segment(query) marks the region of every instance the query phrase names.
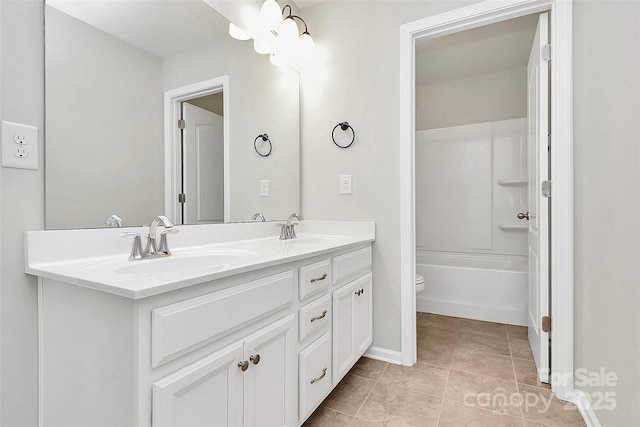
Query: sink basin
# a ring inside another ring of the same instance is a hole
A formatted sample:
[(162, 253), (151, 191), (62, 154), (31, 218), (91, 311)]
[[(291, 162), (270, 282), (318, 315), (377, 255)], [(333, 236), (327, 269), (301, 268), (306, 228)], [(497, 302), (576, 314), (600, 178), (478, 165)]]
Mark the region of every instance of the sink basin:
[(156, 258), (148, 260), (135, 261), (126, 266), (115, 269), (115, 273), (125, 274), (164, 273), (189, 270), (197, 270), (214, 268), (233, 264), (247, 257), (240, 254), (209, 254), (207, 255), (201, 255), (185, 257), (176, 257)]

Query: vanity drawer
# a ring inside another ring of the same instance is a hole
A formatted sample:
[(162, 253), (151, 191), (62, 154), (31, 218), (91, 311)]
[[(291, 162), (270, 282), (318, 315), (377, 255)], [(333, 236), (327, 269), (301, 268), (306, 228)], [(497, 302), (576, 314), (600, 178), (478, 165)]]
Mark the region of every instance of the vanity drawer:
[(337, 256), (333, 258), (333, 285), (347, 279), (354, 279), (361, 275), (371, 271), (371, 248), (369, 245), (368, 247), (345, 254)]
[(331, 283), (331, 265), (329, 260), (325, 260), (301, 267), (299, 270), (299, 298), (302, 300), (315, 293), (327, 288)]
[(299, 309), (299, 339), (302, 341), (311, 334), (322, 329), (328, 329), (331, 324), (331, 318), (332, 308), (330, 294), (328, 294), (304, 306)]
[(328, 332), (310, 345), (299, 354), (299, 413), (301, 421), (305, 420), (308, 415), (316, 408), (332, 389), (331, 378), (332, 378), (331, 367), (331, 336)]
[(264, 317), (285, 307), (293, 302), (295, 281), (293, 270), (257, 280), (152, 310), (152, 367), (156, 367), (165, 362), (223, 336), (259, 318)]

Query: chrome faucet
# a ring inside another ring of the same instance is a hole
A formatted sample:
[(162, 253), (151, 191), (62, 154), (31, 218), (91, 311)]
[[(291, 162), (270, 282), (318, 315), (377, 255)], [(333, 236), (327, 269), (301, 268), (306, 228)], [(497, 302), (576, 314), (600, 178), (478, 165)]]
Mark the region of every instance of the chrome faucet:
[(263, 214), (259, 213), (255, 213), (251, 218), (251, 220), (260, 220), (261, 222), (265, 222), (266, 220)]
[[(163, 215), (159, 215), (152, 220), (147, 236), (147, 244), (142, 256), (146, 254), (149, 256), (167, 256), (171, 255), (167, 243), (166, 234), (170, 232), (175, 233), (179, 232), (179, 230), (171, 230), (174, 226), (174, 225), (169, 218)], [(157, 235), (157, 228), (160, 223), (167, 229), (161, 233), (160, 245), (158, 246), (156, 239)]]
[(120, 228), (124, 226), (124, 223), (121, 217), (116, 214), (112, 214), (109, 218), (106, 219), (104, 224), (110, 227), (115, 227), (113, 226)]
[[(166, 235), (170, 233), (178, 233), (180, 230), (173, 229), (174, 225), (165, 215), (159, 215), (152, 221), (147, 235), (146, 249), (142, 250), (140, 234), (133, 232), (126, 232), (119, 235), (123, 237), (128, 236), (134, 236), (133, 244), (129, 260), (137, 260), (154, 257), (170, 256), (171, 254), (168, 245)], [(161, 233), (159, 246), (157, 243), (157, 228), (161, 223), (166, 229)]]
[(292, 221), (295, 219), (302, 221), (302, 218), (296, 213), (292, 213), (289, 217), (286, 224), (279, 224), (281, 227), (280, 240), (288, 240), (297, 238), (295, 231), (295, 225), (299, 224)]

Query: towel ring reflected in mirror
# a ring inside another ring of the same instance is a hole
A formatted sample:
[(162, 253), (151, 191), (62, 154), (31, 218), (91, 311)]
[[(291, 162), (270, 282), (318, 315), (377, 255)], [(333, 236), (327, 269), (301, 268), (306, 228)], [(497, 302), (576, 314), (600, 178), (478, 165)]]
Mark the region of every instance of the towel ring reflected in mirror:
[[(254, 148), (257, 154), (262, 157), (266, 157), (270, 155), (272, 151), (272, 144), (269, 138), (268, 134), (265, 133), (257, 136), (254, 141)], [(259, 149), (258, 146), (258, 140), (261, 139), (262, 141), (261, 145), (263, 146)], [(268, 150), (264, 148), (268, 146)]]
[[(347, 148), (351, 146), (355, 140), (356, 136), (355, 131), (351, 125), (349, 125), (349, 123), (345, 121), (340, 123), (333, 128), (332, 133), (332, 139), (335, 145), (341, 148)], [(336, 141), (335, 136), (335, 130), (339, 127), (340, 127), (342, 131), (346, 131), (350, 128), (352, 133), (352, 138), (350, 142), (346, 145), (341, 145)]]

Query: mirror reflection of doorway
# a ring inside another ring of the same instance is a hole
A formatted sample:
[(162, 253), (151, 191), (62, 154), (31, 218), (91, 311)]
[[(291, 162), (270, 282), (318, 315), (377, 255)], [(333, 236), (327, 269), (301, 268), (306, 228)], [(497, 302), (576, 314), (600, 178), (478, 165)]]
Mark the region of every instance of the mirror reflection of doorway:
[(223, 92), (220, 92), (182, 102), (181, 111), (183, 126), (181, 148), (181, 161), (182, 167), (180, 196), (181, 204), (181, 224), (190, 224), (220, 223), (224, 222), (224, 161)]

